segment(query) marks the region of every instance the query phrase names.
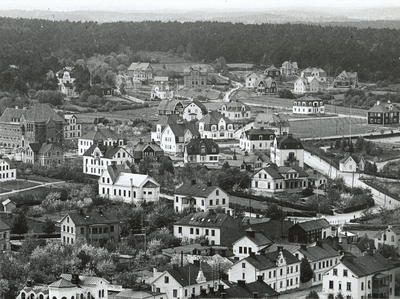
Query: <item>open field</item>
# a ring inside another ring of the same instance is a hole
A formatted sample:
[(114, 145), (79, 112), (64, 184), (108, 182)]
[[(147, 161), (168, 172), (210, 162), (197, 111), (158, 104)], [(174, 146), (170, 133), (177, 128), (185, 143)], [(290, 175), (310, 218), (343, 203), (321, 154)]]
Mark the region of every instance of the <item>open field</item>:
[(109, 120), (114, 120), (127, 121), (133, 119), (142, 119), (142, 118), (152, 121), (156, 116), (157, 111), (158, 113), (158, 108), (159, 102), (149, 102), (152, 106), (147, 108), (143, 108), (131, 110), (126, 110), (110, 112), (99, 112), (85, 113), (81, 113), (77, 115), (80, 121), (84, 123), (92, 123), (96, 117), (104, 117)]
[(33, 182), (29, 181), (21, 180), (14, 180), (16, 181), (12, 181), (4, 182), (0, 183), (0, 193), (10, 192), (11, 191), (15, 190), (19, 190), (36, 186), (40, 185), (40, 183)]

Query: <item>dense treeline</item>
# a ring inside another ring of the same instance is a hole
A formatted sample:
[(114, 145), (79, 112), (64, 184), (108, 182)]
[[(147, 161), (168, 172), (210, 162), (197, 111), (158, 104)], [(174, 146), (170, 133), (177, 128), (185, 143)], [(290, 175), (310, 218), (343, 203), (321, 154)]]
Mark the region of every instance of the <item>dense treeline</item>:
[[(223, 56), (227, 62), (249, 62), (279, 65), (286, 60), (298, 61), (299, 67), (316, 66), (325, 68), (332, 75), (338, 67), (348, 70), (358, 71), (360, 78), (366, 80), (377, 71), (382, 72), (382, 79), (391, 79), (400, 78), (400, 62), (398, 54), (400, 47), (400, 30), (390, 29), (359, 29), (352, 27), (321, 26), (300, 24), (272, 24), (246, 25), (241, 23), (199, 22), (186, 23), (172, 22), (123, 22), (99, 24), (95, 22), (79, 22), (0, 18), (0, 65), (2, 89), (11, 88), (7, 83), (16, 78), (21, 81), (13, 88), (18, 89), (18, 84), (23, 84), (44, 76), (47, 70), (81, 58), (87, 59), (97, 53), (107, 55), (113, 52), (124, 52), (126, 48), (133, 53), (140, 51), (177, 51), (180, 47), (190, 48), (192, 59), (208, 62)], [(19, 66), (13, 73), (5, 72), (10, 65)]]

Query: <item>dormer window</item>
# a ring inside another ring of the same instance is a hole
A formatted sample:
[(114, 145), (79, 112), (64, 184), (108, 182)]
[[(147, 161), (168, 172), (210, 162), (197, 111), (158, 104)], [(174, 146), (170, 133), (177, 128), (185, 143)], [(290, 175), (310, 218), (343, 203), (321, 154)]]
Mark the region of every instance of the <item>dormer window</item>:
[(263, 140), (263, 136), (261, 135), (259, 135), (259, 140)]

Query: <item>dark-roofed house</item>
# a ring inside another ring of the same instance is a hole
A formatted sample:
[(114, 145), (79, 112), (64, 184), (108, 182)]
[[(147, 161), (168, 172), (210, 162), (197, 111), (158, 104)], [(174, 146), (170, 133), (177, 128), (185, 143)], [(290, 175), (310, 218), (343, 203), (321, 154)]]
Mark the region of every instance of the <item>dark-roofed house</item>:
[(236, 100), (234, 101), (229, 102), (223, 104), (220, 109), (222, 115), (233, 121), (237, 121), (250, 120), (251, 118), (251, 111), (250, 106), (247, 105), (242, 102)]
[(273, 143), (271, 146), (271, 162), (279, 166), (294, 166), (296, 165), (302, 168), (304, 167), (304, 149), (302, 143), (299, 138), (294, 138), (292, 134), (288, 134), (275, 138)]
[(310, 96), (307, 96), (294, 100), (293, 105), (293, 114), (308, 115), (320, 114), (324, 114), (325, 112), (325, 107), (324, 102), (322, 99)]
[(197, 120), (199, 120), (203, 118), (208, 112), (208, 111), (204, 104), (199, 101), (195, 99), (190, 103), (183, 109), (183, 118), (188, 121)]
[(184, 154), (184, 146), (195, 136), (199, 136), (199, 131), (198, 131), (195, 123), (191, 122), (186, 122), (186, 120), (183, 124), (182, 122), (175, 124), (167, 124), (161, 134), (160, 146), (164, 151), (164, 153), (172, 155), (180, 154)]
[(247, 152), (254, 152), (256, 149), (261, 151), (270, 149), (274, 139), (275, 135), (273, 131), (262, 127), (263, 128), (257, 129), (250, 129), (243, 132), (240, 137), (240, 149)]
[(21, 147), (22, 141), (22, 136), (20, 122), (21, 124), (22, 115), (26, 113), (27, 109), (21, 109), (17, 106), (14, 108), (6, 108), (0, 118), (0, 145), (9, 148), (15, 149)]
[(130, 75), (133, 83), (140, 83), (143, 85), (147, 85), (149, 80), (153, 80), (153, 69), (149, 63), (133, 62), (129, 67), (127, 71), (128, 75)]
[(114, 146), (103, 145), (101, 140), (98, 144), (93, 144), (83, 155), (83, 173), (92, 175), (99, 176), (106, 170), (109, 165), (114, 164), (118, 165), (126, 163), (127, 161), (131, 162), (132, 158), (131, 154), (124, 148), (116, 145)]
[(312, 281), (312, 286), (322, 284), (323, 280), (323, 276), (326, 271), (337, 264), (340, 260), (340, 254), (328, 244), (324, 243), (320, 240), (321, 241), (317, 241), (315, 246), (308, 246), (304, 244), (293, 254), (300, 260), (305, 257), (309, 262), (314, 273)]
[(217, 111), (212, 111), (198, 121), (198, 128), (201, 138), (207, 138), (219, 140), (233, 139), (233, 135), (235, 131), (232, 121)]
[(339, 263), (324, 273), (322, 291), (336, 296), (341, 293), (344, 298), (395, 298), (395, 277), (396, 265), (391, 261), (386, 259), (381, 255), (376, 253), (358, 257), (343, 257)]
[(151, 132), (151, 140), (159, 143), (161, 140), (161, 135), (163, 131), (167, 124), (177, 124), (181, 123), (182, 124), (186, 122), (184, 119), (177, 114), (170, 114), (168, 115), (162, 115), (155, 125), (153, 125)]
[(165, 99), (160, 102), (158, 109), (158, 114), (161, 115), (166, 115), (175, 114), (180, 115), (183, 113), (184, 107), (181, 101), (179, 100), (169, 99)]
[(184, 78), (184, 83), (185, 87), (192, 88), (201, 87), (205, 88), (207, 85), (207, 75), (208, 73), (206, 68), (201, 66), (192, 66), (189, 68), (184, 70), (183, 74)]
[(289, 242), (297, 243), (306, 244), (312, 243), (318, 240), (324, 239), (331, 235), (332, 231), (330, 223), (324, 218), (322, 219), (314, 220), (296, 223), (293, 226), (289, 228)]
[(29, 144), (25, 151), (24, 160), (25, 163), (32, 163), (32, 164), (36, 163), (45, 166), (59, 166), (63, 164), (65, 160), (64, 150), (60, 144), (56, 142), (47, 142), (43, 143), (29, 143)]
[(222, 188), (212, 185), (211, 182), (205, 183), (207, 184), (197, 182), (194, 179), (189, 182), (183, 183), (180, 187), (176, 188), (174, 196), (175, 197), (174, 204), (174, 208), (176, 212), (182, 212), (186, 208), (195, 210), (199, 210), (203, 212), (207, 212), (210, 210), (214, 210), (218, 208), (221, 208), (225, 210), (229, 209), (229, 194), (225, 192)]
[(153, 281), (151, 285), (154, 292), (160, 292), (168, 294), (168, 298), (189, 298), (192, 296), (198, 296), (201, 294), (201, 290), (206, 290), (207, 293), (216, 286), (218, 286), (219, 282), (218, 271), (208, 264), (203, 262), (196, 263), (181, 267), (176, 267), (165, 271), (156, 278)]
[(290, 61), (285, 61), (282, 65), (280, 69), (280, 71), (281, 75), (286, 76), (293, 75), (297, 75), (298, 73), (298, 66), (297, 62), (292, 62), (289, 60)]
[(154, 141), (146, 143), (141, 139), (140, 140), (133, 148), (133, 153), (134, 163), (138, 163), (147, 157), (152, 157), (158, 160), (159, 159), (164, 156), (164, 152), (160, 146)]
[(255, 85), (255, 92), (256, 92), (260, 94), (266, 94), (277, 93), (278, 91), (277, 84), (274, 78), (270, 77), (261, 76), (256, 80)]
[(122, 199), (126, 202), (131, 203), (136, 203), (144, 201), (148, 202), (151, 201), (159, 201), (160, 185), (151, 177), (147, 175), (131, 173), (129, 167), (125, 164), (120, 165), (110, 164), (107, 168), (101, 175), (99, 179), (99, 196), (105, 196), (111, 199)]
[(288, 117), (284, 114), (280, 113), (261, 113), (256, 116), (253, 127), (257, 129), (263, 128), (273, 130), (276, 136), (280, 136), (289, 134), (290, 125)]
[(265, 69), (264, 71), (264, 75), (268, 76), (269, 77), (275, 78), (280, 76), (281, 73), (280, 70), (273, 65), (271, 65), (271, 66)]
[(321, 173), (316, 170), (312, 169), (310, 169), (306, 171), (309, 176), (308, 179), (308, 186), (314, 188), (322, 188), (326, 185), (327, 181), (327, 177)]
[(253, 252), (257, 254), (261, 254), (261, 251), (272, 244), (274, 242), (269, 238), (262, 232), (254, 230), (254, 229), (250, 227), (246, 230), (246, 234), (242, 237), (233, 242), (232, 246), (234, 255), (240, 259), (244, 258), (248, 256)]
[(370, 124), (376, 124), (380, 125), (393, 124), (398, 124), (399, 122), (399, 109), (390, 102), (390, 101), (386, 103), (379, 101), (376, 102), (373, 107), (368, 110), (368, 114), (367, 116), (369, 125)]
[(117, 133), (108, 128), (102, 128), (95, 125), (94, 130), (90, 131), (81, 137), (78, 141), (78, 155), (83, 155), (92, 145), (100, 142), (104, 145), (113, 146), (116, 144), (119, 146), (124, 146), (126, 143), (124, 139)]
[(211, 212), (199, 212), (192, 214), (186, 216), (174, 223), (174, 236), (180, 238), (186, 238), (193, 243), (196, 238), (203, 237), (207, 238), (210, 245), (217, 245), (230, 246), (240, 233), (245, 231), (246, 227), (243, 226), (240, 218), (234, 219), (231, 215), (220, 213)]
[(394, 226), (390, 225), (385, 229), (383, 230), (378, 232), (374, 237), (375, 244), (375, 248), (381, 248), (384, 244), (387, 245), (392, 246), (395, 248), (397, 248), (399, 253), (400, 253), (400, 227), (398, 226)]
[(219, 147), (217, 143), (213, 140), (208, 138), (202, 139), (195, 136), (189, 143), (185, 144), (184, 153), (184, 163), (193, 163), (205, 165), (219, 165)]
[(344, 158), (339, 161), (339, 171), (344, 172), (355, 172), (360, 171), (360, 172), (364, 171), (365, 164), (365, 160), (363, 156), (362, 155), (358, 156), (354, 155), (348, 155), (348, 156)]
[(278, 292), (282, 292), (298, 288), (300, 284), (300, 260), (297, 258), (287, 250), (280, 246), (277, 251), (269, 252), (264, 252), (258, 256), (253, 252), (247, 257), (237, 262), (230, 267), (229, 272), (229, 281), (234, 282), (241, 280), (251, 283), (257, 280), (257, 276), (261, 275), (262, 279), (276, 291)]
[(356, 72), (346, 72), (344, 69), (335, 79), (333, 83), (333, 86), (336, 88), (354, 88), (357, 86), (358, 82), (358, 73)]
[(116, 243), (119, 242), (120, 226), (120, 221), (116, 214), (114, 213), (98, 210), (100, 211), (84, 212), (70, 212), (63, 217), (60, 222), (61, 228), (61, 242), (64, 244), (73, 244), (80, 238), (91, 244), (96, 244), (103, 245), (108, 242)]
[(8, 181), (12, 180), (16, 180), (16, 167), (12, 161), (9, 158), (3, 157), (0, 156), (0, 182)]
[(167, 298), (166, 294), (165, 293), (161, 293), (144, 290), (136, 291), (132, 289), (126, 289), (122, 291), (115, 295), (114, 299), (162, 299)]
[(8, 225), (0, 219), (0, 252), (9, 251), (11, 250), (10, 238), (11, 230), (10, 226)]

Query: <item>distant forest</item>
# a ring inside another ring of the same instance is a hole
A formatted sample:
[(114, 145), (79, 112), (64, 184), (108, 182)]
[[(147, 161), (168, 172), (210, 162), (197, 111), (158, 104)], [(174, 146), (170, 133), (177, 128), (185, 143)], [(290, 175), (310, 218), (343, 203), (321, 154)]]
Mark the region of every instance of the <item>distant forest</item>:
[(0, 18), (0, 89), (4, 80), (12, 80), (9, 70), (9, 65), (16, 65), (18, 69), (13, 71), (12, 78), (18, 78), (22, 84), (43, 76), (49, 69), (53, 69), (55, 60), (65, 65), (70, 61), (88, 58), (96, 54), (125, 53), (127, 48), (132, 53), (140, 51), (156, 51), (173, 53), (184, 48), (193, 61), (211, 62), (222, 56), (228, 63), (247, 62), (258, 64), (279, 66), (286, 60), (297, 61), (300, 68), (311, 66), (320, 66), (333, 76), (337, 68), (358, 72), (361, 80), (371, 80), (378, 73), (381, 80), (385, 79), (391, 82), (400, 79), (400, 30), (392, 29), (358, 29), (353, 27), (308, 25), (304, 24), (263, 24), (257, 25), (237, 23), (205, 22), (159, 22), (155, 21), (141, 22), (120, 22), (112, 23), (53, 21), (33, 19), (22, 19)]

